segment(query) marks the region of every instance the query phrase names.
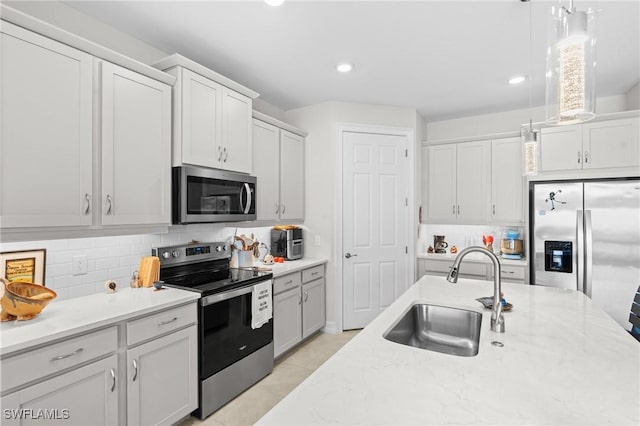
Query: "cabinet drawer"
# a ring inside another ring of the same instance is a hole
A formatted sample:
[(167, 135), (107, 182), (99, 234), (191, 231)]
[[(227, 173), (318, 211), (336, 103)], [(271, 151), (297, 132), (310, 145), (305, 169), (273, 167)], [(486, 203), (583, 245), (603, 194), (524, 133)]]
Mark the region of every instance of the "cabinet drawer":
[[(474, 263), (468, 262), (461, 265), (459, 272), (461, 277), (470, 276), (477, 276), (482, 278), (480, 279), (486, 279), (487, 265), (482, 263)], [(449, 261), (432, 260), (428, 259), (423, 259), (422, 264), (422, 272), (438, 272), (448, 274), (453, 263), (453, 260)]]
[(524, 280), (525, 276), (525, 272), (524, 267), (512, 266), (504, 266), (504, 264), (501, 268), (501, 275), (502, 279), (509, 280)]
[(293, 273), (280, 277), (274, 278), (274, 294), (280, 293), (289, 289), (301, 286), (302, 281), (300, 273)]
[(313, 267), (302, 271), (302, 282), (305, 283), (324, 277), (324, 265), (318, 265), (320, 266)]
[(195, 302), (187, 305), (175, 308), (135, 320), (131, 321), (126, 324), (127, 334), (127, 347), (135, 344), (174, 330), (178, 329), (193, 323), (197, 323), (197, 308)]
[(116, 351), (117, 347), (117, 328), (116, 326), (76, 337), (71, 339), (56, 343), (2, 360), (2, 376), (1, 385), (3, 392), (15, 387), (89, 361)]

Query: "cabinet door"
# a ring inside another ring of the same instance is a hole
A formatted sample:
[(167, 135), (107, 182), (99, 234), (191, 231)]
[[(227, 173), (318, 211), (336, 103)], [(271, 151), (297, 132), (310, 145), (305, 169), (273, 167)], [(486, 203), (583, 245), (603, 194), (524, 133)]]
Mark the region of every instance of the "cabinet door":
[(427, 147), (428, 153), (427, 175), (428, 195), (427, 208), (428, 218), (432, 221), (444, 220), (447, 221), (455, 220), (456, 216), (456, 145), (454, 144)]
[(1, 115), (0, 132), (0, 222), (3, 228), (17, 227), (90, 225), (92, 220), (91, 210), (92, 184), (92, 58), (87, 54), (3, 21), (0, 54)]
[(168, 425), (173, 424), (196, 409), (198, 404), (197, 363), (197, 326), (190, 327), (147, 343), (127, 351), (127, 424), (132, 425)]
[(634, 118), (583, 124), (583, 143), (584, 169), (611, 168), (640, 166), (640, 148), (639, 119)]
[(182, 163), (211, 167), (219, 167), (222, 157), (222, 86), (219, 84), (189, 70), (183, 68), (181, 82), (182, 86), (181, 97), (174, 102), (182, 102), (182, 122), (181, 146)]
[(572, 170), (578, 170), (582, 168), (582, 127), (578, 125), (574, 126), (567, 126), (542, 129), (540, 144), (540, 168), (541, 172)]
[(252, 99), (227, 88), (223, 86), (222, 97), (222, 142), (223, 150), (221, 168), (239, 172), (248, 173), (252, 173)]
[(303, 339), (311, 335), (325, 326), (325, 279), (322, 278), (303, 285), (302, 290), (302, 297), (303, 301), (302, 310), (302, 337)]
[(279, 203), (280, 194), (279, 183), (280, 164), (279, 153), (279, 146), (280, 130), (276, 127), (258, 120), (253, 120), (253, 175), (257, 177), (258, 181), (256, 193), (257, 199), (256, 207), (258, 220), (277, 220), (280, 208)]
[(491, 219), (495, 222), (521, 222), (524, 220), (523, 201), (523, 181), (521, 141), (518, 137), (514, 138), (497, 139), (492, 141), (491, 156), (491, 196), (492, 200), (491, 211)]
[[(62, 375), (26, 388), (1, 398), (1, 403), (3, 410), (3, 424), (12, 425), (44, 424), (85, 425), (114, 425), (118, 423), (118, 410), (117, 355), (113, 355), (108, 358), (88, 365)], [(7, 419), (7, 409), (12, 414)]]
[(300, 219), (304, 219), (304, 138), (285, 130), (280, 130), (280, 218), (284, 220)]
[(107, 62), (102, 62), (102, 110), (102, 223), (106, 225), (119, 224), (166, 224), (170, 223), (171, 135), (171, 90), (170, 86)]
[(302, 337), (301, 288), (297, 288), (275, 295), (273, 299), (274, 307), (273, 311), (274, 329), (274, 356), (278, 356), (301, 341)]
[(490, 141), (479, 141), (477, 142), (461, 143), (457, 145), (457, 166), (456, 178), (457, 200), (456, 211), (458, 221), (475, 222), (483, 222), (487, 220), (488, 216), (488, 194), (490, 169), (489, 164), (490, 158)]

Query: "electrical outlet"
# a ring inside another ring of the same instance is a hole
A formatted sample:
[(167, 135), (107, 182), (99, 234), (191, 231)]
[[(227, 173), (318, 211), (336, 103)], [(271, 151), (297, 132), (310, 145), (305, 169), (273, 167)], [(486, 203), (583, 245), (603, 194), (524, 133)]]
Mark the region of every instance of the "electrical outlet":
[(87, 255), (72, 256), (72, 275), (82, 275), (88, 273), (88, 259)]
[(319, 235), (315, 235), (314, 240), (314, 245), (316, 246), (320, 246), (321, 244), (321, 239)]

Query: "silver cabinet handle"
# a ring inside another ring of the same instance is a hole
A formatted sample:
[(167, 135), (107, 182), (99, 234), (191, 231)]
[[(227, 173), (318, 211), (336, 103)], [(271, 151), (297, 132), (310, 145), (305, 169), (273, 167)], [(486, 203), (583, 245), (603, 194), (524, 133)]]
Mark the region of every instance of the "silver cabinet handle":
[(68, 358), (78, 354), (82, 352), (83, 350), (83, 348), (79, 348), (74, 351), (74, 352), (58, 356), (55, 357), (50, 360), (51, 361), (56, 361)]
[(222, 147), (220, 146), (218, 146), (218, 162), (221, 161), (222, 157)]
[(284, 215), (286, 208), (286, 206), (283, 202), (282, 204), (282, 212)]
[(455, 216), (456, 211), (456, 207), (454, 204), (452, 207), (452, 212)]
[(493, 204), (492, 209), (492, 214), (495, 215), (496, 213), (496, 208), (495, 204)]
[(106, 198), (107, 204), (107, 208), (106, 215), (110, 215), (112, 212), (112, 197), (109, 195), (107, 195)]
[(588, 151), (585, 151), (584, 154), (584, 163), (589, 163), (589, 155)]
[(307, 302), (308, 300), (308, 292), (305, 292), (305, 294), (304, 301)]
[(457, 214), (460, 215), (460, 207), (458, 204), (457, 209)]
[(169, 324), (174, 322), (178, 320), (178, 317), (173, 317), (171, 320), (163, 321), (157, 324), (160, 326)]
[(504, 274), (513, 274), (516, 272), (512, 271), (508, 271), (502, 270), (501, 272)]
[(136, 379), (138, 374), (138, 368), (137, 361), (134, 359), (132, 363), (133, 365), (134, 371), (134, 375), (132, 381), (134, 381), (134, 383)]
[(115, 371), (112, 367), (110, 370), (110, 373), (112, 377), (112, 386), (110, 391), (113, 393), (116, 387), (116, 376)]
[(359, 256), (356, 254), (352, 254), (348, 252), (345, 254), (345, 258), (350, 259), (348, 258)]
[(301, 305), (302, 299), (301, 295), (299, 293), (298, 295), (298, 305)]
[(293, 280), (291, 279), (289, 280), (288, 281), (283, 284), (286, 285), (293, 283)]
[(223, 162), (226, 162), (228, 158), (228, 152), (226, 148), (227, 147), (223, 148), (224, 157)]
[(316, 272), (312, 272), (311, 275), (314, 276), (318, 274), (317, 270)]
[(581, 153), (579, 150), (577, 153), (577, 163), (580, 164), (581, 162)]
[(91, 197), (87, 192), (85, 195), (86, 205), (86, 207), (84, 211), (84, 215), (88, 215), (90, 213), (91, 203)]
[(278, 203), (275, 203), (276, 207), (275, 215), (276, 214), (278, 214), (280, 210), (280, 207)]

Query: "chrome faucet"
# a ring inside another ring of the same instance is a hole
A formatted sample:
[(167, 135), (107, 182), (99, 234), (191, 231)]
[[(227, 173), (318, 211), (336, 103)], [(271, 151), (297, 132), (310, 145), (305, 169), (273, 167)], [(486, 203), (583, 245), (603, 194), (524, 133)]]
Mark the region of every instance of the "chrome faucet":
[(494, 271), (494, 284), (493, 307), (491, 318), (491, 330), (496, 332), (503, 333), (505, 332), (505, 328), (504, 319), (502, 311), (501, 294), (501, 266), (498, 258), (494, 253), (480, 246), (471, 246), (460, 251), (456, 258), (446, 279), (452, 283), (456, 283), (458, 278), (458, 273), (461, 261), (468, 254), (474, 252), (482, 253), (488, 256), (492, 260)]

